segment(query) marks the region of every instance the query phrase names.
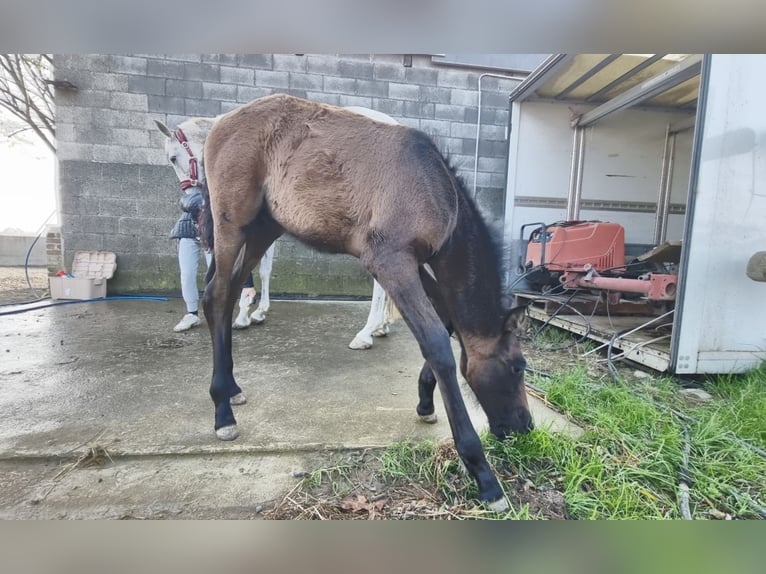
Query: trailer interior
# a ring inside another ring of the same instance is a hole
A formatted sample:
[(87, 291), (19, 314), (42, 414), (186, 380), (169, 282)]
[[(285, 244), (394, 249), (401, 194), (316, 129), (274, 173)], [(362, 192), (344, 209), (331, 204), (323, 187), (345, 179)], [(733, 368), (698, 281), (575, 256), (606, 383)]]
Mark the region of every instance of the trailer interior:
[(684, 237), (703, 56), (698, 54), (557, 54), (549, 58), (510, 94), (508, 189), (505, 213), (505, 238), (513, 257), (509, 286), (535, 320), (562, 328), (611, 348), (611, 360), (627, 359), (659, 371), (672, 370), (671, 344), (677, 323), (675, 313), (679, 266), (684, 256)]

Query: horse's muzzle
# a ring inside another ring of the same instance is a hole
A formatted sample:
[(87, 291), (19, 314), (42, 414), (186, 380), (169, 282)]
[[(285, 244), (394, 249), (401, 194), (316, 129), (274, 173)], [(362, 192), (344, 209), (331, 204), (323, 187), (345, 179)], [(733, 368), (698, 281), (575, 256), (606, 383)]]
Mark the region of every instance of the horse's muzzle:
[(534, 429), (534, 423), (531, 414), (528, 410), (524, 409), (523, 411), (520, 411), (513, 421), (508, 424), (490, 425), (490, 432), (500, 440), (504, 440), (510, 434), (514, 432), (518, 434), (526, 434), (530, 432)]

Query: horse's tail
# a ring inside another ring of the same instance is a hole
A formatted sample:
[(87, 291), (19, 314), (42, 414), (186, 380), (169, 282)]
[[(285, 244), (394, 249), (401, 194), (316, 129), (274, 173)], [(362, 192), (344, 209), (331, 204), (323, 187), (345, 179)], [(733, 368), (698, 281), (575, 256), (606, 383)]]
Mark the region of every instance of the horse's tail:
[(202, 185), (203, 204), (198, 217), (198, 223), (201, 243), (204, 248), (212, 253), (214, 246), (214, 225), (212, 216), (212, 212), (210, 208), (209, 191), (207, 185)]

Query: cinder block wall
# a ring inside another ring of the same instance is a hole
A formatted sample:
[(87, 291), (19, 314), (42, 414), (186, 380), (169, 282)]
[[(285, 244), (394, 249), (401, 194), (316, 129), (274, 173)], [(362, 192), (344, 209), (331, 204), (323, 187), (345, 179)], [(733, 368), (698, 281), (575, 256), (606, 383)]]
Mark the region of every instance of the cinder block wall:
[[(299, 55), (272, 54), (214, 55), (62, 55), (54, 57), (55, 79), (71, 81), (78, 91), (57, 90), (56, 104), (62, 244), (65, 264), (70, 265), (75, 250), (111, 250), (118, 254), (118, 272), (109, 284), (110, 292), (174, 292), (179, 290), (175, 243), (168, 234), (180, 213), (177, 201), (180, 191), (174, 174), (163, 155), (163, 138), (151, 121), (157, 118), (172, 126), (192, 116), (217, 116), (257, 97), (282, 92), (336, 105), (367, 107), (387, 113), (400, 122), (428, 133), (464, 178), (467, 187), (472, 190), (479, 94), (478, 81), (481, 70), (434, 65), (429, 56), (412, 56), (412, 67), (405, 67), (403, 55)], [(272, 285), (273, 292), (308, 295), (369, 296), (372, 281), (353, 257), (320, 254), (285, 236), (278, 241)], [(505, 131), (508, 120), (507, 96), (517, 81), (487, 77), (482, 80), (480, 141), (476, 201), (491, 224), (501, 224), (507, 150)]]

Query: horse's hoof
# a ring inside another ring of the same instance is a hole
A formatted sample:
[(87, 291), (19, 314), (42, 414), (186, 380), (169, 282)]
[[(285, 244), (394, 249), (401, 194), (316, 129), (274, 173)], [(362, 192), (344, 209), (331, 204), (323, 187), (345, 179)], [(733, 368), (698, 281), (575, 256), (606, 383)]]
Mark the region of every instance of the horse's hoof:
[(501, 497), (501, 498), (495, 501), (485, 503), (489, 510), (498, 513), (503, 513), (509, 510), (510, 506), (508, 502), (505, 497)]
[(240, 392), (230, 398), (230, 404), (233, 405), (242, 405), (246, 403), (247, 399), (244, 393)]
[(357, 336), (351, 342), (348, 347), (353, 350), (363, 350), (370, 349), (373, 344), (372, 337), (368, 340)]
[(260, 309), (256, 309), (250, 316), (250, 319), (256, 324), (262, 324), (266, 319), (266, 312)]
[(243, 316), (238, 316), (236, 320), (233, 322), (232, 327), (234, 329), (245, 329), (250, 326), (251, 322), (250, 318), (246, 316), (242, 317)]
[(419, 415), (420, 420), (428, 424), (435, 424), (438, 420), (436, 413), (430, 413), (432, 414), (423, 415)]
[(216, 435), (219, 440), (226, 441), (231, 441), (236, 439), (239, 435), (237, 425), (231, 425), (223, 427), (216, 430)]

